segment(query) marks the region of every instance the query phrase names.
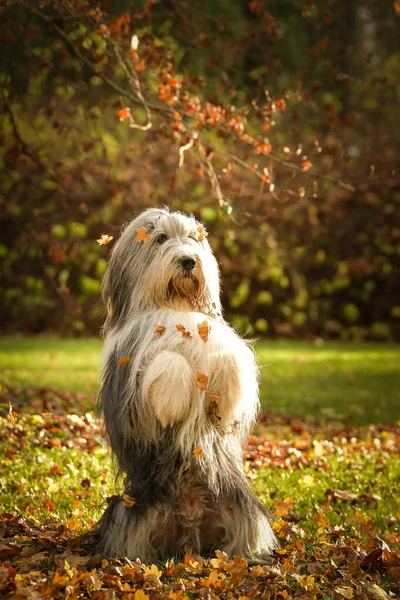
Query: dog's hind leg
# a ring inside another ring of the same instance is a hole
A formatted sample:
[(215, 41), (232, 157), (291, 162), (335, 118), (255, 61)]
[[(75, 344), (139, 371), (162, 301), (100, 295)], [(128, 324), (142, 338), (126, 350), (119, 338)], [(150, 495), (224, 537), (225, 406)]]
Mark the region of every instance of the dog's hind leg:
[(164, 427), (184, 420), (190, 408), (190, 400), (194, 384), (194, 373), (186, 359), (181, 355), (175, 352), (163, 351), (156, 356), (146, 369), (143, 380), (142, 389), (143, 396), (151, 405), (157, 418)]

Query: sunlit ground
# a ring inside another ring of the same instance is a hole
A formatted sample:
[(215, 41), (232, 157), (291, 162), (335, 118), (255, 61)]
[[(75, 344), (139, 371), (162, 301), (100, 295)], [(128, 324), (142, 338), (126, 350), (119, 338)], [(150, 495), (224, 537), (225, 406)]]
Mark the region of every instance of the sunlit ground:
[[(382, 344), (357, 344), (325, 343), (318, 345), (313, 343), (260, 341), (255, 345), (262, 374), (261, 399), (263, 408), (303, 416), (343, 420), (348, 419), (359, 424), (371, 422), (382, 423), (400, 419), (400, 351), (398, 346)], [(0, 338), (0, 383), (33, 387), (48, 387), (83, 394), (94, 397), (96, 393), (102, 340), (92, 338), (88, 339)]]

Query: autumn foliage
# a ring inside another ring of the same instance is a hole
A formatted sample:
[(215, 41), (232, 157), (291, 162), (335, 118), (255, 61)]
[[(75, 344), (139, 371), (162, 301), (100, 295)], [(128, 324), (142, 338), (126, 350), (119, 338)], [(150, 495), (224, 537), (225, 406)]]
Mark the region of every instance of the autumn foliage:
[[(156, 3), (125, 0), (96, 6), (85, 0), (69, 2), (10, 0), (2, 5), (0, 81), (2, 110), (1, 157), (1, 293), (3, 329), (36, 332), (58, 330), (67, 333), (97, 332), (103, 317), (98, 295), (108, 251), (122, 224), (145, 207), (165, 204), (197, 215), (206, 225), (223, 274), (225, 313), (240, 328), (261, 335), (387, 339), (399, 337), (400, 300), (398, 295), (400, 226), (399, 219), (400, 182), (398, 168), (398, 84), (399, 62), (396, 43), (397, 3), (368, 2), (334, 3), (297, 0), (291, 2), (239, 1)], [(137, 243), (148, 243), (148, 232), (138, 231)]]

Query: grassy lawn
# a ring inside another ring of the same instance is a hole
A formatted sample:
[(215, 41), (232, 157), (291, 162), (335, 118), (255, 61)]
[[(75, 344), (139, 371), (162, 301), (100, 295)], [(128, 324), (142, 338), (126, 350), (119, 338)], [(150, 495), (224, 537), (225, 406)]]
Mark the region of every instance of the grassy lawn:
[[(348, 419), (355, 423), (381, 423), (400, 419), (400, 348), (394, 345), (326, 343), (319, 347), (312, 343), (259, 341), (256, 345), (257, 356), (262, 369), (261, 398), (263, 409), (271, 409), (305, 417)], [(19, 384), (25, 386), (46, 387), (93, 396), (96, 392), (102, 340), (98, 339), (48, 339), (0, 338), (0, 383)]]
[[(90, 598), (93, 590), (85, 587), (83, 574), (90, 571), (98, 598), (114, 597), (138, 600), (157, 598), (244, 597), (254, 588), (254, 598), (400, 598), (400, 534), (399, 530), (400, 438), (400, 353), (396, 345), (356, 345), (258, 341), (256, 348), (262, 371), (261, 399), (266, 414), (246, 448), (246, 470), (258, 494), (274, 515), (274, 528), (281, 544), (275, 567), (243, 567), (242, 580), (229, 561), (199, 562), (187, 557), (183, 566), (159, 565), (158, 581), (142, 567), (141, 577), (124, 590), (120, 575), (132, 567), (122, 561), (92, 566), (87, 548), (79, 547), (70, 551), (71, 541), (94, 524), (104, 510), (107, 497), (121, 490), (113, 479), (109, 456), (101, 432), (91, 414), (97, 383), (102, 340), (26, 339), (0, 338), (0, 415), (0, 459), (2, 466), (0, 477), (0, 524), (4, 544), (0, 544), (0, 558), (13, 569), (7, 576), (19, 590), (29, 572), (30, 592), (60, 599), (68, 588), (71, 597)], [(17, 514), (42, 523), (40, 536), (29, 521), (21, 521), (18, 527), (13, 524)], [(10, 401), (18, 414), (6, 418)], [(182, 587), (171, 590), (171, 582), (184, 581), (184, 593)], [(0, 564), (0, 597), (4, 574)]]

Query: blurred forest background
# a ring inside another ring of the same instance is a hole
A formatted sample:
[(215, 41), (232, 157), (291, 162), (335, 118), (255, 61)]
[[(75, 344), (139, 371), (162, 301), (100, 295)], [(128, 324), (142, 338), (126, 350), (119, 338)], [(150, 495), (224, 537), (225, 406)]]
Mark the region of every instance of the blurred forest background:
[(0, 276), (1, 328), (3, 332), (98, 334), (103, 316), (99, 293), (111, 243), (99, 246), (96, 241), (103, 233), (117, 237), (121, 224), (146, 207), (164, 205), (195, 214), (209, 229), (209, 238), (222, 268), (224, 312), (239, 328), (252, 334), (291, 338), (400, 339), (400, 177), (399, 164), (400, 98), (400, 2), (373, 0), (119, 0), (104, 2), (80, 0), (6, 0), (1, 6), (0, 102), (1, 106), (0, 161)]

